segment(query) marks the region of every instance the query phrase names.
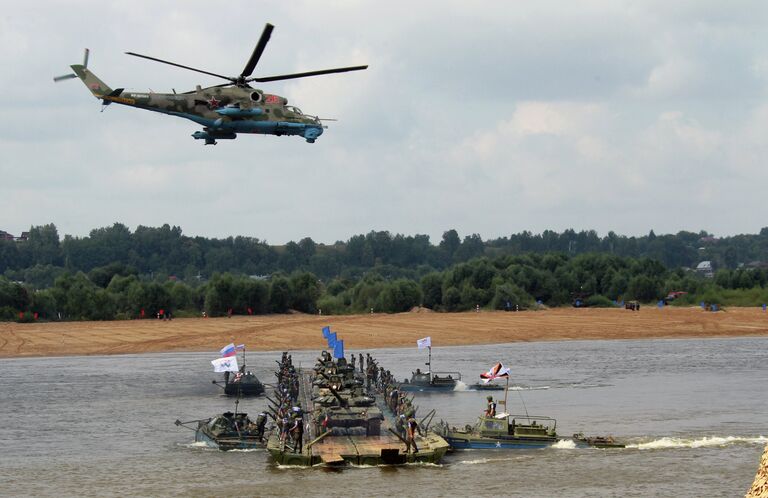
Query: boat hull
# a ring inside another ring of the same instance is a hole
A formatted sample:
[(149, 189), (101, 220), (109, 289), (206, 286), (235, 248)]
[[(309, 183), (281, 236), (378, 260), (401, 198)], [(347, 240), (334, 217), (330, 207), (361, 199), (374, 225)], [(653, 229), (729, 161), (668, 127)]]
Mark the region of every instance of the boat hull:
[(224, 451), (236, 449), (249, 449), (264, 448), (264, 443), (256, 436), (243, 435), (239, 437), (235, 436), (229, 437), (215, 437), (202, 429), (198, 429), (195, 434), (195, 441), (204, 443), (206, 446)]
[(457, 384), (456, 383), (450, 384), (426, 384), (404, 383), (399, 386), (400, 391), (409, 392), (449, 392), (454, 390)]
[(549, 447), (558, 442), (558, 438), (537, 439), (519, 438), (491, 438), (469, 435), (454, 435), (448, 434), (445, 439), (453, 449), (477, 449), (496, 450), (500, 449), (504, 450), (513, 449), (537, 449)]
[(573, 440), (577, 446), (584, 446), (604, 449), (615, 448), (625, 448), (626, 446), (624, 443), (616, 440), (610, 436), (604, 436), (586, 437), (580, 434), (574, 434)]
[(331, 436), (298, 454), (291, 451), (292, 443), (283, 444), (276, 433), (268, 440), (267, 449), (275, 462), (281, 465), (310, 466), (318, 465), (337, 466), (354, 465), (359, 466), (396, 465), (412, 463), (439, 463), (450, 448), (445, 439), (433, 433), (428, 433), (425, 437), (416, 439), (421, 451), (415, 453), (406, 451), (402, 442), (394, 436), (386, 435), (373, 437), (367, 436)]
[(501, 391), (505, 390), (505, 386), (494, 384), (487, 384), (477, 383), (469, 386), (469, 390), (486, 391)]
[(264, 394), (265, 390), (263, 384), (259, 383), (235, 383), (229, 382), (224, 387), (224, 393), (229, 396), (258, 396)]

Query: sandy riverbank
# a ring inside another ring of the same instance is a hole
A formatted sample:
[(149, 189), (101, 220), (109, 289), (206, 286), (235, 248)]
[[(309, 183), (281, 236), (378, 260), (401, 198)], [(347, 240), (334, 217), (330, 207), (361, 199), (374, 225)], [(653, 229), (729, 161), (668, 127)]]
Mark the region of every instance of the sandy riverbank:
[(343, 338), (347, 349), (361, 349), (414, 346), (418, 338), (431, 336), (434, 346), (473, 344), (590, 339), (628, 339), (747, 336), (768, 336), (768, 314), (757, 308), (732, 308), (722, 312), (705, 312), (698, 308), (664, 308), (647, 307), (638, 312), (619, 309), (583, 309), (565, 308), (531, 312), (481, 312), (453, 313), (413, 312), (389, 315), (317, 316), (296, 314), (206, 319), (201, 318), (189, 319), (94, 322), (38, 323), (30, 324), (0, 323), (0, 357), (91, 355), (183, 351), (213, 351), (230, 342), (245, 343), (249, 350), (280, 350), (319, 349), (324, 346), (321, 334), (321, 327), (328, 324)]

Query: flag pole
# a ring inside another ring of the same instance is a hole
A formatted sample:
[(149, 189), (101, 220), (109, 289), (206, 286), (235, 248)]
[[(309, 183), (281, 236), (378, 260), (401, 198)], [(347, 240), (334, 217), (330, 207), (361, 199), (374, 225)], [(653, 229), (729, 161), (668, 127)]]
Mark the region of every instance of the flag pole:
[(431, 371), (431, 346), (432, 345), (428, 346), (428, 361), (427, 366), (429, 367), (430, 379), (430, 383), (431, 381), (432, 376)]
[(237, 424), (237, 420), (238, 408), (241, 395), (241, 391), (242, 385), (240, 381), (238, 384), (238, 389), (236, 401), (235, 406), (234, 421), (234, 425), (238, 434), (238, 437), (241, 437), (240, 430)]
[(241, 387), (242, 385), (239, 381), (238, 383), (237, 394), (235, 406), (235, 418), (238, 412), (238, 408), (241, 395)]
[(509, 412), (507, 405), (508, 388), (509, 384), (509, 375), (507, 375), (506, 380), (505, 394), (504, 401), (505, 410), (508, 414)]

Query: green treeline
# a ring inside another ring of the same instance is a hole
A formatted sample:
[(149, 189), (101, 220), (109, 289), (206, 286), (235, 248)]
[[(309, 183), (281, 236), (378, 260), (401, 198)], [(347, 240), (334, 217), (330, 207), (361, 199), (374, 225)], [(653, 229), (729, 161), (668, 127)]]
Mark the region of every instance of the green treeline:
[(177, 316), (198, 316), (204, 311), (210, 315), (284, 313), (291, 309), (307, 313), (338, 314), (368, 312), (402, 312), (421, 305), (440, 311), (464, 311), (479, 305), (485, 309), (527, 309), (539, 303), (549, 306), (570, 305), (575, 296), (582, 298), (587, 306), (612, 306), (616, 300), (629, 299), (652, 302), (675, 290), (690, 293), (674, 303), (689, 305), (704, 300), (709, 303), (756, 306), (768, 300), (768, 270), (720, 270), (714, 279), (706, 279), (681, 268), (671, 270), (651, 258), (633, 258), (594, 253), (571, 256), (562, 253), (529, 254), (515, 256), (481, 257), (453, 265), (442, 271), (430, 271), (417, 278), (391, 277), (374, 269), (359, 278), (337, 277), (325, 282), (310, 272), (276, 273), (265, 279), (216, 272), (210, 279), (192, 279), (188, 282), (140, 274), (136, 268), (120, 263), (111, 263), (88, 272), (63, 270), (48, 288), (39, 288), (0, 278), (0, 320), (31, 320), (35, 317), (48, 320), (90, 320), (125, 319), (154, 316), (162, 310)]
[(228, 313), (247, 314), (284, 313), (291, 309), (309, 313), (317, 312), (315, 306), (321, 294), (321, 286), (316, 277), (308, 273), (296, 273), (288, 277), (276, 276), (267, 281), (229, 274), (219, 274), (202, 284), (193, 285), (172, 281), (161, 282), (139, 278), (134, 270), (119, 264), (113, 264), (93, 270), (88, 274), (81, 272), (74, 274), (66, 272), (56, 278), (53, 286), (45, 289), (32, 290), (21, 284), (0, 277), (0, 320), (20, 319), (31, 320), (36, 314), (40, 319), (55, 320), (104, 320), (142, 318), (150, 318), (162, 313), (177, 316), (199, 316), (203, 310), (211, 316), (222, 316)]
[(335, 278), (358, 279), (373, 269), (386, 278), (404, 278), (416, 280), (433, 271), (444, 271), (453, 265), (484, 256), (494, 258), (509, 255), (563, 253), (569, 256), (596, 253), (635, 258), (652, 258), (668, 268), (695, 267), (700, 261), (709, 260), (716, 269), (733, 269), (754, 261), (768, 261), (768, 226), (755, 235), (741, 235), (717, 239), (705, 232), (682, 232), (672, 235), (655, 235), (652, 231), (644, 237), (619, 236), (612, 232), (601, 238), (593, 231), (566, 230), (561, 233), (546, 231), (540, 234), (525, 232), (484, 242), (477, 233), (462, 237), (454, 230), (447, 230), (437, 244), (432, 244), (428, 235), (409, 236), (382, 231), (353, 236), (345, 242), (339, 241), (333, 244), (319, 244), (308, 238), (276, 247), (256, 238), (239, 236), (222, 239), (184, 236), (180, 227), (138, 227), (133, 232), (124, 225), (117, 223), (109, 227), (94, 229), (85, 237), (60, 236), (54, 224), (30, 227), (28, 240), (22, 242), (0, 240), (0, 274), (14, 281), (21, 281), (35, 288), (49, 287), (60, 274), (86, 272), (115, 263), (134, 269), (137, 274), (162, 281), (173, 275), (186, 283), (197, 277), (209, 278), (215, 273), (254, 275), (291, 274), (296, 271), (310, 272), (326, 282)]
[[(601, 238), (593, 231), (544, 232), (537, 235), (526, 232), (484, 242), (477, 233), (461, 238), (455, 230), (447, 230), (435, 246), (426, 235), (408, 236), (375, 231), (329, 245), (318, 244), (309, 238), (275, 247), (250, 236), (215, 239), (184, 236), (180, 227), (138, 227), (134, 232), (118, 223), (91, 231), (87, 237), (65, 236), (62, 241), (54, 224), (31, 227), (26, 241), (0, 240), (0, 319), (27, 319), (35, 314), (44, 319), (108, 319), (155, 315), (160, 310), (172, 311), (176, 317), (206, 312), (213, 316), (228, 313), (282, 313), (292, 309), (307, 313), (400, 312), (421, 304), (439, 311), (460, 311), (479, 307), (500, 309), (510, 304), (524, 309), (537, 302), (549, 306), (569, 305), (576, 296), (591, 306), (606, 306), (626, 298), (652, 303), (670, 291), (688, 291), (681, 304), (704, 302), (756, 306), (766, 301), (766, 270), (754, 261), (768, 261), (768, 227), (758, 233), (717, 239), (706, 233), (680, 232), (674, 235), (627, 237), (611, 233)], [(703, 260), (711, 261), (717, 273), (707, 279), (688, 269)]]

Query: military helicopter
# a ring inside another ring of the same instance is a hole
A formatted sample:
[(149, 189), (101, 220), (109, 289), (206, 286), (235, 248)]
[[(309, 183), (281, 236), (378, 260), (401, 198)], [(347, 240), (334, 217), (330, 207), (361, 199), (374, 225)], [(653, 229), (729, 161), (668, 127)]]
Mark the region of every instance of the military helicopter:
[(313, 143), (323, 133), (324, 127), (320, 118), (302, 113), (300, 109), (289, 105), (286, 98), (251, 87), (250, 82), (261, 83), (352, 71), (365, 70), (368, 65), (354, 66), (264, 77), (251, 76), (270, 38), (274, 26), (267, 23), (251, 56), (240, 75), (236, 76), (227, 76), (132, 52), (126, 54), (225, 79), (227, 83), (204, 88), (197, 84), (195, 90), (182, 93), (125, 92), (123, 88), (112, 89), (87, 69), (89, 52), (86, 48), (83, 64), (70, 66), (75, 73), (54, 77), (55, 82), (79, 77), (97, 99), (102, 100), (104, 106), (115, 103), (189, 119), (203, 126), (203, 130), (194, 132), (191, 136), (209, 145), (215, 145), (219, 139), (235, 139), (238, 133), (274, 135), (294, 135), (302, 137), (309, 143)]

